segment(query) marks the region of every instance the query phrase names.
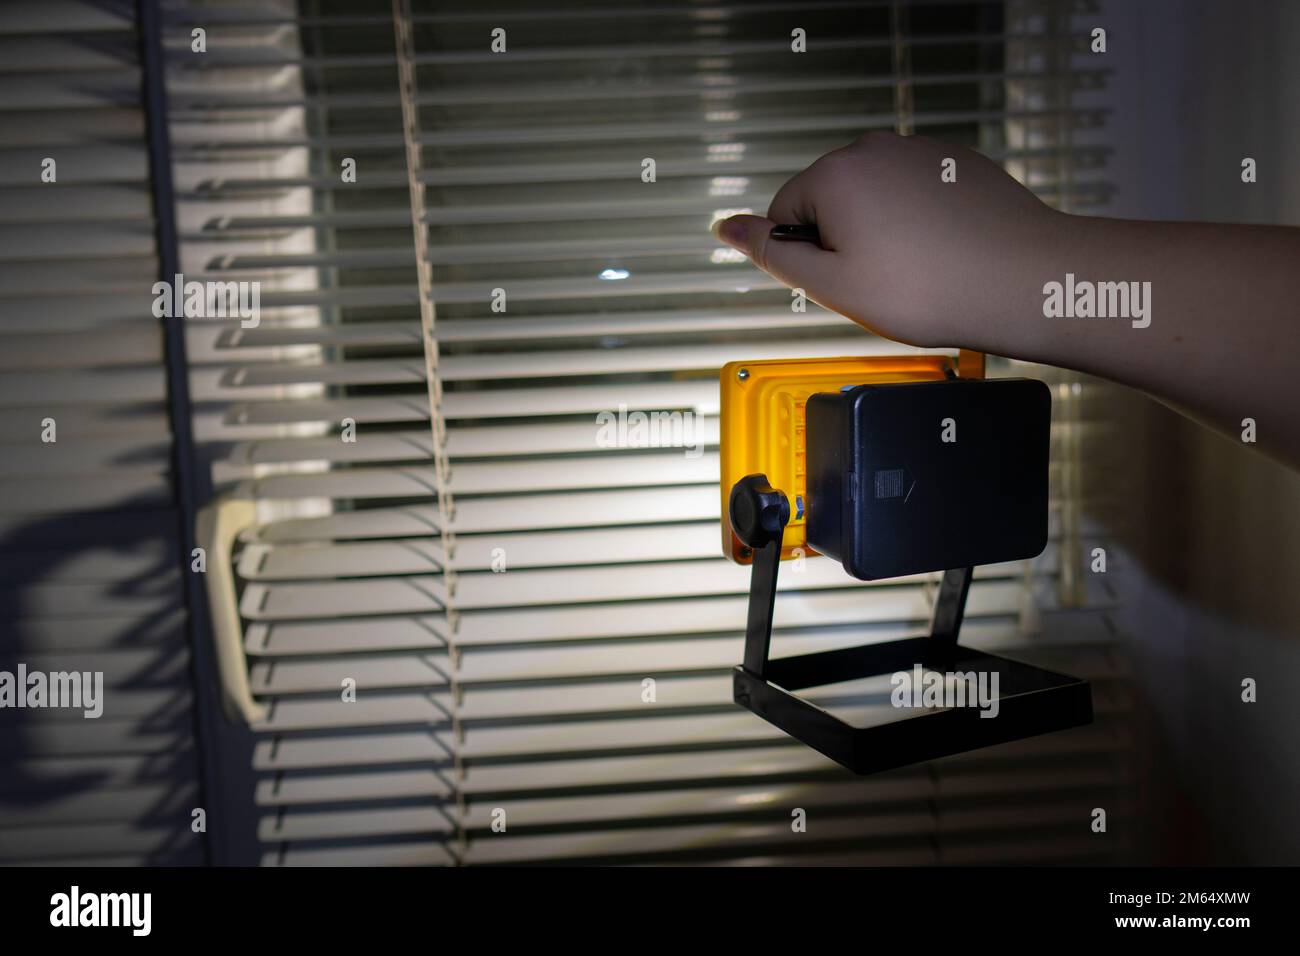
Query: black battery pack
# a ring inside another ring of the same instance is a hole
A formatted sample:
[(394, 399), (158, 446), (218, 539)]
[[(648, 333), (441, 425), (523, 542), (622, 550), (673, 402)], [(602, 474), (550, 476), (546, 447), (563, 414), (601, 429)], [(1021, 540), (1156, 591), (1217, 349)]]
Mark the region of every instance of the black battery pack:
[(1048, 535), (1048, 481), (1051, 399), (1047, 385), (1032, 379), (954, 380), (868, 385), (812, 396), (807, 403), (807, 534), (810, 547), (839, 561), (852, 577), (870, 580), (1031, 558), (1044, 551)]

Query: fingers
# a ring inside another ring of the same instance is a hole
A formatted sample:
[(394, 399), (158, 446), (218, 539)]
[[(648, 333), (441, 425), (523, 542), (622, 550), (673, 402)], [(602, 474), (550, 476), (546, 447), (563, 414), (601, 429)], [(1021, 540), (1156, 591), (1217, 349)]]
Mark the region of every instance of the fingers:
[(772, 240), (768, 234), (776, 223), (769, 218), (750, 215), (737, 215), (716, 223), (713, 231), (717, 238), (744, 253), (761, 269), (792, 288), (801, 288), (816, 301), (834, 301), (837, 297), (833, 293), (837, 262), (835, 254), (807, 242)]
[[(767, 217), (775, 223), (799, 223), (822, 226), (818, 219), (816, 206), (813, 200), (814, 192), (812, 178), (812, 167), (788, 180), (777, 192), (769, 206)], [(834, 248), (827, 245), (823, 235), (823, 248)]]

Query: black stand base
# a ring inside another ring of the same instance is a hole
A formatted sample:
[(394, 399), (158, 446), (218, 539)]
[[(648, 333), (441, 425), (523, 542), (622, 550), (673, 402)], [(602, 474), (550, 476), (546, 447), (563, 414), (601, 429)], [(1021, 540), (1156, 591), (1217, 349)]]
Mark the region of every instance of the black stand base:
[[(1094, 719), (1088, 682), (957, 644), (973, 568), (946, 570), (940, 587), (929, 636), (768, 660), (782, 534), (789, 515), (788, 502), (759, 475), (744, 477), (733, 489), (730, 509), (732, 524), (741, 540), (754, 550), (744, 662), (733, 669), (734, 701), (855, 773), (866, 774), (1090, 723)], [(905, 712), (912, 715), (865, 727), (853, 726), (793, 692), (876, 676), (910, 673), (919, 665), (924, 673), (983, 676), (986, 692), (997, 675), (997, 708), (975, 706), (968, 692), (963, 706), (917, 708)]]
[[(738, 665), (733, 670), (734, 701), (855, 773), (866, 774), (1089, 723), (1094, 719), (1088, 682), (961, 646), (941, 649), (928, 636), (769, 661), (763, 678)], [(871, 676), (909, 672), (919, 663), (926, 671), (998, 674), (999, 690), (996, 716), (980, 716), (987, 712), (974, 706), (904, 711), (915, 715), (863, 728), (849, 724), (793, 692)]]

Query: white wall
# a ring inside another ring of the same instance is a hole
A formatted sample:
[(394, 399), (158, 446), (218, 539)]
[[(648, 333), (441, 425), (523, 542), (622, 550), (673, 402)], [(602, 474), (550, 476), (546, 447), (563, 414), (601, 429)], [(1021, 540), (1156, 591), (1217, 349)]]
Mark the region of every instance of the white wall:
[[(1190, 862), (1300, 863), (1300, 476), (1141, 397), (1132, 394), (1116, 415), (1122, 426), (1128, 508), (1119, 530), (1143, 564), (1143, 582), (1131, 599), (1125, 624), (1154, 718), (1153, 799), (1169, 808), (1155, 837), (1164, 858)], [(1117, 188), (1109, 214), (1128, 217), (1300, 224), (1300, 3), (1268, 0), (1201, 2), (1106, 0), (1095, 20), (1108, 29), (1109, 101), (1115, 152), (1108, 170)], [(1257, 159), (1259, 182), (1249, 185), (1240, 182), (1240, 162), (1246, 155)], [(1250, 706), (1239, 701), (1243, 677), (1259, 681), (1259, 702)], [(1295, 335), (1277, 345), (1300, 355), (1300, 307)], [(1250, 315), (1224, 315), (1224, 332)]]

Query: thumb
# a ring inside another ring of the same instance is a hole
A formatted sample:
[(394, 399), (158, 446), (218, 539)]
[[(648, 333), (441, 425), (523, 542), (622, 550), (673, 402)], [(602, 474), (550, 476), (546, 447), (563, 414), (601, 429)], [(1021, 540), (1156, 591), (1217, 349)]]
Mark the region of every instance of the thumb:
[(792, 288), (801, 288), (818, 302), (836, 298), (833, 294), (836, 259), (835, 253), (801, 241), (772, 240), (770, 231), (777, 223), (765, 217), (743, 214), (718, 221), (713, 227), (715, 237), (742, 252), (758, 267)]

